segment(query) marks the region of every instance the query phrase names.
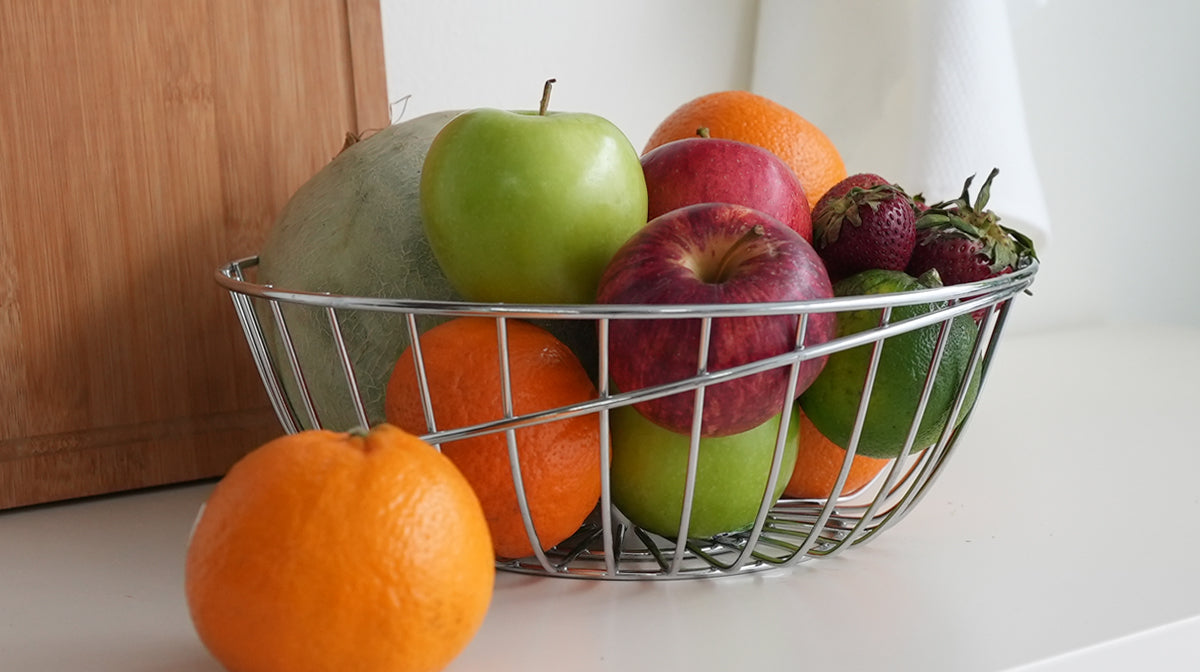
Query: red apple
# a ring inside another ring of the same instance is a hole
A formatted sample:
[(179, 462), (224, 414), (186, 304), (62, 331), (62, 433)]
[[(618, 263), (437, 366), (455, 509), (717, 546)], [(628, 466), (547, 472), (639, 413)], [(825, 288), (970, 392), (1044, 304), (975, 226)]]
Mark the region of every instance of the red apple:
[[(833, 290), (824, 266), (813, 248), (799, 234), (768, 214), (743, 206), (725, 203), (705, 203), (673, 210), (652, 220), (619, 249), (601, 276), (597, 300), (601, 304), (730, 304), (832, 299)], [(693, 377), (698, 368), (701, 320), (697, 318), (614, 319), (609, 323), (610, 373), (614, 387), (623, 392)], [(803, 362), (795, 388), (788, 392), (789, 365), (707, 387), (700, 433), (706, 437), (731, 435), (752, 429), (780, 412), (785, 400), (803, 393), (824, 367), (824, 357)], [(707, 369), (714, 372), (789, 352), (795, 348), (798, 326), (796, 314), (715, 318), (712, 323)], [(641, 402), (636, 407), (654, 423), (677, 432), (690, 432), (695, 398), (691, 391)], [(805, 344), (812, 346), (832, 338), (836, 323), (833, 313), (811, 313), (806, 329)]]
[(648, 192), (648, 220), (680, 207), (709, 202), (725, 202), (751, 207), (771, 215), (800, 234), (811, 245), (813, 236), (810, 210), (804, 190), (791, 168), (769, 150), (747, 143), (726, 139), (697, 137), (678, 140), (660, 146), (642, 155), (641, 161)]

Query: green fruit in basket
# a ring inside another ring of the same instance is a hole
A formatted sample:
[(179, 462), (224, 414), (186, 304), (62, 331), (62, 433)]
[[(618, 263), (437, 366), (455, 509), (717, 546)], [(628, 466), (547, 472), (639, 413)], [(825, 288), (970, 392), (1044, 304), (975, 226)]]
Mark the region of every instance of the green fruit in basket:
[(593, 303), (600, 274), (618, 248), (647, 222), (647, 190), (638, 154), (624, 134), (607, 119), (587, 113), (547, 112), (549, 81), (539, 111), (525, 112), (481, 108), (462, 113), (439, 133), (428, 153), (421, 181), (421, 206), (431, 246), (447, 276), (464, 297), (474, 301), (562, 304)]
[[(882, 343), (879, 364), (857, 450), (859, 454), (879, 458), (896, 458), (902, 451), (924, 387), (941, 326), (937, 323), (888, 338)], [(871, 343), (831, 354), (823, 371), (800, 399), (802, 408), (822, 434), (843, 447), (849, 444), (871, 357)], [(968, 365), (977, 330), (971, 315), (959, 315), (951, 323), (944, 353), (911, 450), (916, 452), (936, 442), (947, 423)], [(935, 272), (919, 279), (899, 271), (867, 270), (834, 284), (836, 296), (874, 295), (915, 290), (941, 286)], [(837, 338), (872, 329), (879, 325), (880, 309), (839, 312), (837, 322)], [(945, 308), (944, 302), (894, 307), (891, 319), (893, 323)], [(973, 401), (978, 384), (969, 389), (960, 418)]]
[[(444, 110), (394, 124), (348, 147), (296, 191), (276, 221), (260, 253), (257, 281), (278, 288), (359, 296), (449, 300), (457, 297), (438, 265), (424, 235), (419, 203), (419, 180), (424, 159), (435, 134), (458, 113)], [(359, 424), (336, 352), (327, 316), (323, 309), (283, 304), (282, 310), (322, 427), (343, 431)], [(403, 314), (338, 310), (338, 316), (370, 424), (383, 420), (383, 394), (395, 360), (409, 343)], [(258, 306), (271, 353), (281, 373), (289, 399), (304, 427), (309, 425), (277, 331), (265, 305)], [(422, 327), (432, 326), (433, 320), (422, 320)]]
[[(678, 535), (691, 437), (665, 429), (647, 419), (631, 405), (613, 409), (610, 415), (612, 456), (611, 469), (611, 494), (613, 503), (630, 521), (647, 530), (669, 538)], [(688, 537), (701, 538), (752, 528), (764, 495), (777, 441), (781, 414), (756, 427), (738, 434), (701, 439)], [(794, 412), (790, 418), (780, 472), (771, 498), (772, 504), (780, 497), (794, 467), (798, 448), (798, 416)]]

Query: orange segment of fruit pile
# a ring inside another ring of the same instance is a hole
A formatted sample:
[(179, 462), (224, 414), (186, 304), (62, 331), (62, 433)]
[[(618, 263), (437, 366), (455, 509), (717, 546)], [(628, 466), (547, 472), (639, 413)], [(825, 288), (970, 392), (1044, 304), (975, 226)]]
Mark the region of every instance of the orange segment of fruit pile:
[[(523, 485), (540, 546), (547, 550), (576, 532), (601, 497), (599, 416), (587, 415), (530, 426), (515, 431)], [(421, 337), (420, 346), (437, 430), (465, 427), (504, 418), (497, 320), (485, 318), (459, 318), (430, 329)], [(507, 320), (507, 341), (513, 408), (516, 415), (548, 410), (594, 399), (598, 392), (575, 355), (548, 331), (524, 321)], [(455, 463), (474, 488), (485, 510), (497, 557), (522, 558), (533, 552), (516, 496), (505, 432), (442, 443), (441, 451)], [(412, 349), (408, 349), (398, 360), (384, 398), (387, 421), (421, 435), (427, 431)]]
[(487, 527), (477, 498), (451, 462), (419, 438), (383, 424), (364, 437), (315, 429), (273, 440), (241, 459), (215, 487), (196, 525), (186, 557), (185, 587), (191, 618), (204, 645), (227, 669), (247, 672), (354, 669), (368, 671), (416, 672), (442, 669), (463, 650), (482, 624), (491, 599), (495, 571)]
[(643, 151), (647, 152), (668, 142), (696, 136), (698, 129), (707, 127), (710, 137), (736, 140), (766, 148), (778, 156), (793, 169), (804, 188), (810, 209), (828, 189), (848, 175), (842, 158), (831, 139), (818, 127), (794, 111), (768, 98), (746, 91), (731, 90), (707, 94), (685, 103), (666, 117), (652, 133)]
[[(819, 432), (807, 415), (800, 411), (800, 431), (796, 465), (784, 492), (785, 497), (822, 499), (830, 497), (845, 459), (846, 451)], [(855, 454), (849, 472), (841, 492), (848, 495), (854, 493), (867, 485), (885, 468), (890, 464), (891, 460)]]

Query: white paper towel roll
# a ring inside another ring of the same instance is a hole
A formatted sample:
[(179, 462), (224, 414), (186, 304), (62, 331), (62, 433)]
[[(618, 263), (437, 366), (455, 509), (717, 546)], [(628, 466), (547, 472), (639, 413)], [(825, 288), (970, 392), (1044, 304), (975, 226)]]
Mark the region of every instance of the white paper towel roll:
[(967, 176), (976, 175), (972, 194), (993, 167), (1000, 168), (989, 205), (1006, 224), (1030, 235), (1041, 250), (1050, 241), (1050, 223), (1029, 140), (1007, 13), (1002, 0), (761, 0), (752, 89), (796, 110), (825, 131), (836, 143), (850, 173), (874, 172), (934, 201), (957, 197)]

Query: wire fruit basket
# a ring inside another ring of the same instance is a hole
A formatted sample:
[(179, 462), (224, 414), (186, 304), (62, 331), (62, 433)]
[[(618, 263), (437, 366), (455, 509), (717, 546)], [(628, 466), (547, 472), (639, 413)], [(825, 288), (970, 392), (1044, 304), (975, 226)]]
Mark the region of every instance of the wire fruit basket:
[[(507, 371), (506, 324), (511, 320), (582, 323), (596, 330), (596, 397), (577, 404), (525, 414), (506, 413), (486, 423), (431, 432), (421, 438), (434, 445), (499, 432), (507, 441), (514, 483), (521, 483), (517, 429), (593, 413), (600, 421), (601, 496), (597, 507), (573, 536), (546, 550), (540, 549), (525, 492), (516, 487), (517, 500), (534, 554), (520, 559), (497, 559), (498, 569), (537, 575), (619, 580), (672, 579), (723, 576), (787, 567), (812, 559), (829, 557), (872, 539), (895, 524), (922, 499), (957, 444), (990, 367), (1013, 298), (1030, 287), (1039, 268), (1035, 259), (1014, 272), (980, 282), (898, 293), (781, 303), (682, 306), (497, 304), (361, 297), (287, 290), (253, 282), (257, 256), (231, 261), (216, 272), (217, 282), (229, 292), (265, 389), (285, 432), (323, 426), (306, 380), (304, 356), (288, 329), (299, 310), (322, 322), (330, 337), (325, 352), (307, 353), (337, 364), (343, 398), (361, 427), (370, 425), (359, 378), (346, 343), (345, 323), (355, 313), (390, 314), (403, 326), (420, 369), (420, 333), (434, 321), (462, 317), (484, 317), (496, 320), (501, 372)], [(777, 484), (788, 479), (782, 460), (794, 399), (786, 402), (762, 499), (750, 528), (699, 539), (688, 536), (700, 443), (699, 412), (692, 428), (678, 534), (664, 537), (637, 526), (612, 503), (610, 414), (617, 408), (673, 394), (692, 393), (701, 407), (706, 387), (775, 369), (789, 370), (794, 382), (800, 363), (854, 348), (869, 348), (870, 358), (848, 447), (829, 497), (813, 499), (774, 498)], [(700, 322), (703, 345), (715, 319), (784, 314), (798, 318), (797, 346), (790, 352), (719, 371), (706, 370), (702, 351), (694, 377), (620, 393), (609, 388), (608, 330), (614, 320), (688, 319)], [(935, 330), (938, 338), (902, 451), (866, 486), (854, 492), (843, 492), (877, 378), (881, 353), (890, 338), (920, 329)], [(963, 378), (957, 381), (950, 418), (932, 446), (913, 445), (945, 352), (952, 321), (971, 314), (976, 332)], [(803, 332), (811, 314), (879, 310), (878, 327), (805, 346)], [(894, 318), (894, 310), (903, 306), (927, 306), (932, 309), (912, 317)]]

